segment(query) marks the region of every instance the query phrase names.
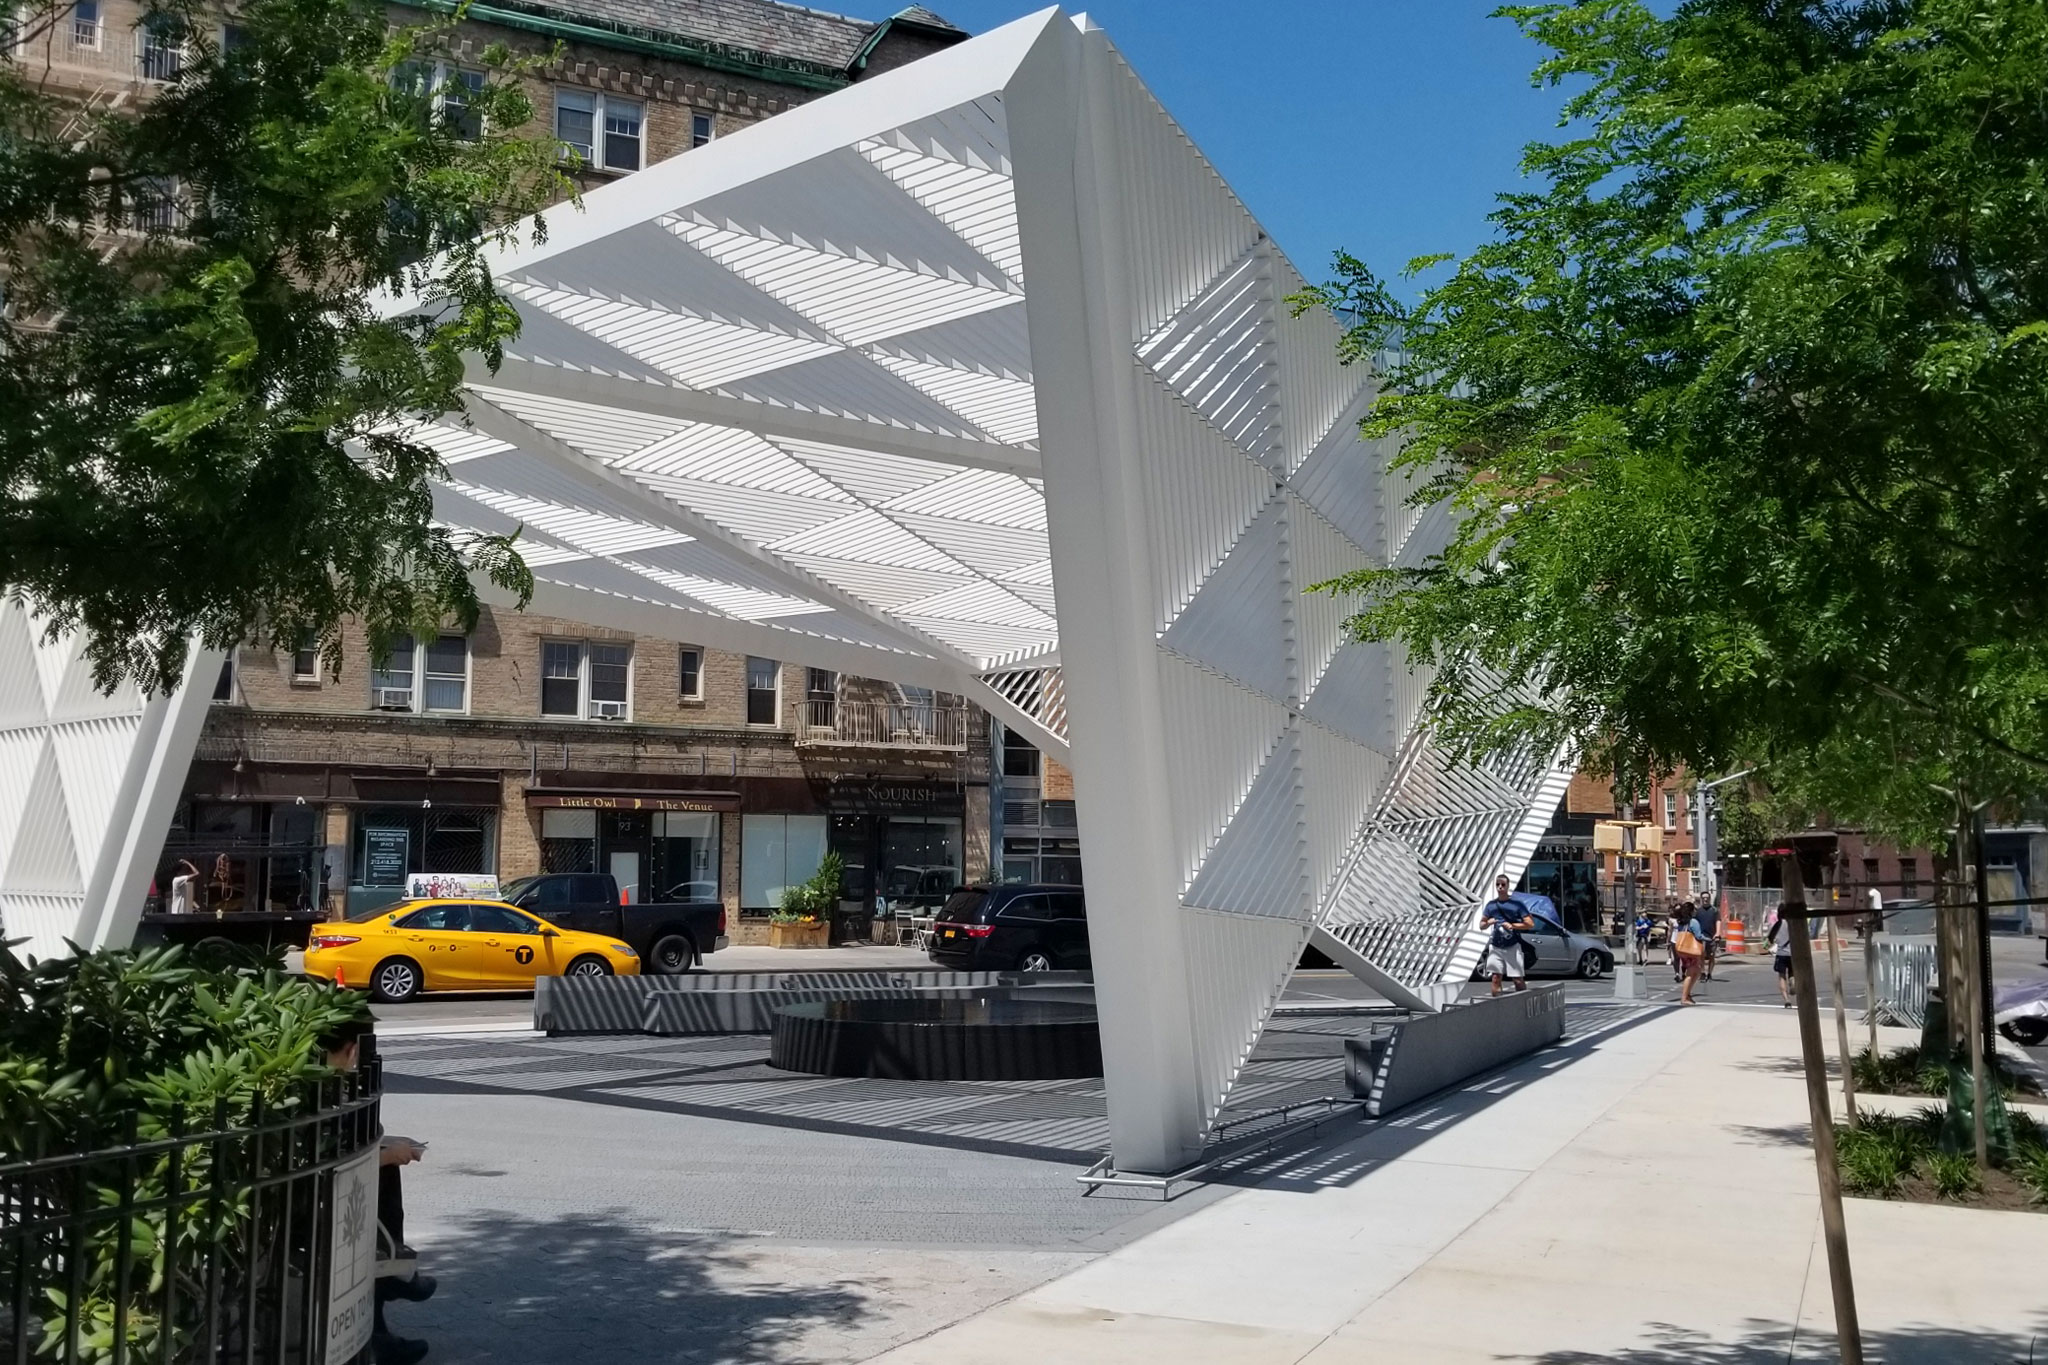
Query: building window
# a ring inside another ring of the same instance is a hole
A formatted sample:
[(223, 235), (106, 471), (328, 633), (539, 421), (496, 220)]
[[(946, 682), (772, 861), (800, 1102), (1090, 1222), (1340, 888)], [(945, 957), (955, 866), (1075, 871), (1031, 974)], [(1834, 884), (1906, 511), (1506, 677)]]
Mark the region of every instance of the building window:
[(468, 653), (466, 637), (458, 635), (441, 635), (424, 651), (423, 670), (423, 709), (430, 712), (462, 713), (467, 710)]
[(1867, 886), (1875, 887), (1880, 883), (1881, 879), (1880, 859), (1867, 857), (1862, 860), (1863, 879)]
[(541, 867), (546, 873), (589, 873), (596, 871), (597, 812), (591, 810), (546, 809), (541, 812)]
[(581, 716), (581, 647), (579, 643), (549, 640), (542, 643), (542, 681), (541, 712), (546, 717), (576, 718)]
[(617, 99), (593, 92), (557, 90), (555, 96), (555, 135), (588, 166), (613, 171), (636, 171), (642, 167), (642, 106), (636, 102)]
[(464, 70), (448, 62), (418, 60), (401, 63), (392, 74), (392, 85), (402, 94), (416, 101), (424, 117), (436, 118), (462, 140), (475, 140), (481, 136), (481, 115), (474, 110), (474, 102), (484, 88), (485, 78), (482, 72)]
[(1900, 857), (1899, 865), (1900, 894), (1902, 898), (1912, 898), (1918, 895), (1917, 866), (1917, 859), (1909, 857)]
[(174, 177), (138, 177), (127, 190), (129, 226), (142, 232), (166, 232), (178, 230), (185, 225), (185, 215), (178, 180)]
[(628, 719), (630, 706), (631, 645), (549, 640), (542, 642), (542, 716), (553, 718), (619, 720)]
[(691, 148), (700, 147), (714, 138), (714, 127), (712, 115), (705, 113), (694, 113), (691, 118)]
[(98, 0), (77, 0), (73, 7), (71, 40), (74, 47), (97, 50), (101, 45), (102, 28)]
[(371, 702), (376, 710), (407, 712), (462, 713), (467, 711), (468, 649), (466, 636), (449, 634), (439, 635), (422, 650), (408, 633), (393, 638), (388, 656), (382, 665), (373, 667), (371, 675)]
[(807, 670), (806, 689), (806, 724), (811, 728), (832, 729), (836, 724), (836, 707), (838, 684), (838, 676), (834, 671), (811, 668)]
[(1003, 775), (1007, 777), (1035, 777), (1040, 775), (1039, 753), (1021, 733), (1006, 729), (1004, 733)]
[(777, 725), (779, 715), (779, 665), (776, 661), (750, 656), (746, 662), (747, 686), (747, 723), (751, 725)]
[(695, 647), (683, 646), (679, 648), (678, 659), (679, 698), (686, 701), (703, 701), (702, 651)]
[(622, 171), (638, 170), (641, 166), (642, 110), (637, 103), (608, 99), (604, 103), (604, 164), (607, 169)]
[(316, 639), (310, 636), (304, 636), (292, 655), (292, 678), (295, 683), (318, 683), (320, 679), (320, 658)]
[(657, 899), (668, 901), (717, 901), (720, 897), (719, 874), (719, 814), (688, 812), (656, 812), (652, 818), (652, 884), (658, 891)]
[(628, 644), (590, 644), (587, 649), (589, 668), (589, 715), (594, 719), (626, 719), (628, 710), (631, 650)]
[(1676, 791), (1668, 789), (1662, 792), (1663, 826), (1665, 830), (1676, 831), (1678, 820), (1678, 795)]
[(827, 847), (829, 817), (821, 815), (773, 815), (747, 814), (742, 816), (741, 881), (741, 909), (763, 911), (779, 908), (783, 890), (811, 878), (822, 861)]
[(181, 33), (175, 21), (163, 16), (152, 16), (143, 22), (137, 36), (140, 74), (143, 80), (168, 83), (176, 81), (181, 74), (184, 49)]
[(223, 26), (221, 48), (224, 53), (231, 53), (245, 49), (251, 45), (252, 40), (248, 29), (243, 25), (230, 22)]
[(212, 696), (213, 702), (232, 702), (234, 698), (235, 653), (231, 650), (222, 663)]

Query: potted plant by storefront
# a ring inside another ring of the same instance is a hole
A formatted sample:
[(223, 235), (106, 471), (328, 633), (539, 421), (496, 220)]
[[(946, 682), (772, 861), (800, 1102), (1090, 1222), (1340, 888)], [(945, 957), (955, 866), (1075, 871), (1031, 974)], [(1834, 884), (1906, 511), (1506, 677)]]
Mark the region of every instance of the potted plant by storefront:
[(828, 853), (813, 876), (804, 882), (785, 888), (777, 911), (772, 915), (770, 925), (770, 946), (777, 948), (821, 948), (831, 946), (830, 913), (838, 898), (844, 862), (838, 854)]

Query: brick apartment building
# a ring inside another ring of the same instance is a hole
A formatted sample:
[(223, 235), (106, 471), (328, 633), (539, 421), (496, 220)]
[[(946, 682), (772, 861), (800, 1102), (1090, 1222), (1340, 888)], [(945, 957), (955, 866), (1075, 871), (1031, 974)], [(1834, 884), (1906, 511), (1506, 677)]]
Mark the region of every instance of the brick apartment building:
[(400, 642), (377, 666), (360, 631), (346, 630), (339, 676), (313, 652), (243, 646), (225, 668), (158, 870), (161, 887), (182, 859), (201, 871), (203, 907), (231, 911), (370, 907), (398, 898), (409, 873), (609, 871), (636, 897), (720, 898), (745, 942), (787, 885), (809, 876), (828, 849), (845, 858), (849, 893), (868, 905), (991, 875), (991, 747), (1001, 740), (982, 713), (953, 697), (650, 637), (627, 636), (509, 610), (486, 609), (474, 632)]

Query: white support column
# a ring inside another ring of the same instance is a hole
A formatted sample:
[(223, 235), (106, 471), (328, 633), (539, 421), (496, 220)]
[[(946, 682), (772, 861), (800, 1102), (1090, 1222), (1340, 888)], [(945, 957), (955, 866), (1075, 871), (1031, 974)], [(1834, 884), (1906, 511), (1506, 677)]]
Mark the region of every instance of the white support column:
[(136, 747), (115, 802), (116, 821), (108, 833), (102, 862), (89, 883), (79, 942), (92, 948), (125, 947), (133, 943), (143, 904), (211, 704), (214, 681), (224, 661), (224, 652), (194, 646), (178, 691), (149, 700)]
[(1108, 52), (1063, 22), (1048, 27), (1012, 78), (1006, 101), (1020, 220), (1046, 491), (1081, 838), (1091, 909), (1090, 926), (1115, 1162), (1122, 1170), (1163, 1174), (1199, 1158), (1204, 1129), (1191, 1036), (1195, 1005), (1183, 950), (1180, 875), (1172, 829), (1155, 634), (1156, 595), (1145, 537), (1145, 489), (1136, 458), (1130, 318), (1114, 220), (1122, 187), (1108, 118), (1099, 116)]

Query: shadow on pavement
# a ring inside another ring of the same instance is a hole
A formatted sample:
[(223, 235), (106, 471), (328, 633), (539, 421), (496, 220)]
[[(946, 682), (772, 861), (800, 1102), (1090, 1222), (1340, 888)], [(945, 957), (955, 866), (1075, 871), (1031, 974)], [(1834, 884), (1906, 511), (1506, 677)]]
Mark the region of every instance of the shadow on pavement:
[[(1784, 1323), (1753, 1321), (1738, 1339), (1724, 1340), (1671, 1324), (1652, 1324), (1657, 1335), (1650, 1341), (1632, 1344), (1624, 1354), (1571, 1351), (1496, 1357), (1526, 1365), (1606, 1365), (1623, 1358), (1631, 1365), (1781, 1365), (1801, 1361), (1830, 1361), (1838, 1359), (1835, 1337), (1809, 1331), (1796, 1333)], [(2024, 1335), (1921, 1325), (1863, 1332), (1866, 1359), (1886, 1365), (2037, 1365), (2048, 1357), (2048, 1318), (2043, 1318), (2033, 1333)]]
[(1575, 1006), (1567, 1017), (1572, 1031), (1562, 1043), (1473, 1078), (1382, 1120), (1333, 1121), (1303, 1140), (1229, 1159), (1211, 1170), (1207, 1183), (1307, 1191), (1350, 1183), (1533, 1084), (1592, 1055), (1606, 1041), (1663, 1016), (1676, 1007), (1629, 1007)]
[[(657, 1232), (600, 1212), (530, 1220), (494, 1212), (462, 1217), (423, 1246), (423, 1261), (441, 1281), (434, 1299), (422, 1305), (396, 1303), (388, 1309), (393, 1331), (429, 1340), (435, 1365), (465, 1362), (546, 1362), (550, 1365), (595, 1365), (599, 1362), (769, 1362), (811, 1356), (799, 1344), (810, 1333), (849, 1329), (871, 1310), (853, 1281), (808, 1286), (769, 1282), (741, 1241), (727, 1235)], [(621, 1343), (632, 1343), (630, 1357), (621, 1354)]]

